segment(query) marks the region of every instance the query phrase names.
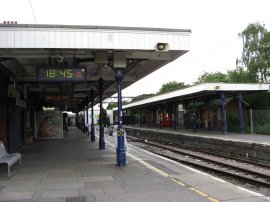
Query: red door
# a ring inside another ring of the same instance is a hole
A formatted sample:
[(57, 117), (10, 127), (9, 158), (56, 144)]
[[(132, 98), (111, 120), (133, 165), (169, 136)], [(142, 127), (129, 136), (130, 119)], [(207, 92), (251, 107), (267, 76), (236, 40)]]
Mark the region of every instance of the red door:
[(171, 118), (169, 113), (163, 113), (162, 122), (162, 126), (165, 127), (170, 127), (171, 125)]

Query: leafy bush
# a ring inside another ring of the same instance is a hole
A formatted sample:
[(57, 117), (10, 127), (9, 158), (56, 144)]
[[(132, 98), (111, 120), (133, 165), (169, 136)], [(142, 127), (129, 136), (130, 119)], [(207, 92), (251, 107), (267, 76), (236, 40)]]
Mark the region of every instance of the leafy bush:
[(227, 115), (227, 126), (228, 131), (233, 131), (238, 132), (239, 130), (239, 117), (238, 113), (234, 112), (228, 112)]
[(267, 124), (263, 125), (258, 125), (254, 128), (254, 132), (258, 134), (265, 134), (270, 135), (270, 124)]

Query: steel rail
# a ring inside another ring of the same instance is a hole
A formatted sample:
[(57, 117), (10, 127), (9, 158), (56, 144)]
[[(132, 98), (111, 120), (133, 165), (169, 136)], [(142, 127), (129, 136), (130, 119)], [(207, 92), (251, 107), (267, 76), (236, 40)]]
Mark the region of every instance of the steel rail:
[[(210, 157), (203, 157), (203, 155), (195, 154), (191, 154), (191, 148), (190, 151), (179, 151), (182, 149), (176, 148), (169, 148), (173, 146), (166, 146), (153, 142), (148, 141), (144, 142), (142, 140), (143, 144), (149, 145), (146, 149), (152, 152), (157, 154), (188, 165), (205, 170), (211, 171), (215, 173), (232, 176), (238, 179), (244, 180), (250, 183), (254, 183), (261, 186), (269, 188), (270, 186), (270, 175), (268, 174), (256, 171), (241, 167), (238, 165), (234, 165), (223, 162), (219, 160), (210, 159)], [(173, 153), (171, 155), (165, 154), (164, 155), (164, 151), (168, 151)], [(151, 149), (149, 146), (155, 147), (157, 149)], [(208, 165), (203, 165), (202, 161), (203, 162)], [(181, 155), (176, 157), (175, 154)], [(136, 138), (136, 142), (140, 139)], [(213, 156), (217, 159), (216, 155)], [(158, 150), (162, 148), (162, 151)], [(185, 157), (188, 156), (188, 158)], [(225, 157), (228, 158), (230, 157)]]

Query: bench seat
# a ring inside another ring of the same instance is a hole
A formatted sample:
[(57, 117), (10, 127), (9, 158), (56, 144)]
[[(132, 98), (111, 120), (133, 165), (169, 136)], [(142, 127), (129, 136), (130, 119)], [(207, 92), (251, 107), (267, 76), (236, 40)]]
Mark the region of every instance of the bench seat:
[(8, 154), (5, 149), (4, 145), (1, 141), (0, 143), (0, 164), (5, 163), (8, 165), (8, 177), (10, 177), (10, 167), (18, 161), (20, 161), (20, 166), (21, 164), (21, 155), (20, 153), (16, 153)]

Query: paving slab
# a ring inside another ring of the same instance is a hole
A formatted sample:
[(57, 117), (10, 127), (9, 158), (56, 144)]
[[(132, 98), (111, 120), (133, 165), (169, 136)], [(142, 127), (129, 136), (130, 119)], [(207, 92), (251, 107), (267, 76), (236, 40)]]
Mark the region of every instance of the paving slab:
[(196, 187), (209, 185), (207, 184), (210, 184), (225, 183), (225, 181), (218, 179), (214, 177), (208, 176), (210, 175), (205, 175), (201, 173), (192, 173), (194, 174), (178, 175), (172, 175), (173, 178), (181, 180), (181, 181), (189, 186)]
[(159, 194), (163, 196), (162, 197), (167, 199), (167, 201), (173, 202), (177, 202), (181, 201), (186, 202), (192, 201), (197, 202), (208, 202), (210, 201), (208, 197), (209, 196), (203, 196), (198, 194), (194, 195), (194, 192), (190, 190), (184, 188), (182, 189), (174, 190), (160, 191)]
[(86, 185), (84, 186), (88, 188), (99, 187), (108, 187), (119, 186), (123, 185), (122, 186), (126, 185), (123, 181), (119, 180), (117, 181), (105, 181), (91, 182), (87, 182), (83, 183)]
[(96, 196), (96, 202), (117, 202), (139, 202), (137, 201), (144, 202), (163, 202), (167, 201), (166, 199), (157, 192), (155, 191), (151, 192), (141, 192), (140, 194), (136, 193), (115, 194), (100, 195)]
[(121, 186), (103, 186), (102, 188), (105, 194), (120, 194), (125, 193), (125, 192)]
[(40, 190), (44, 189), (44, 187), (40, 182), (39, 180), (26, 180), (22, 179), (24, 180), (13, 180), (7, 181), (3, 184), (5, 184), (5, 188), (2, 189), (0, 193), (11, 192), (18, 192), (31, 191)]
[(78, 189), (79, 194), (80, 196), (95, 195), (99, 195), (99, 194), (103, 195), (105, 194), (102, 187), (92, 187), (90, 188), (82, 188)]
[(263, 198), (255, 197), (254, 198), (252, 197), (250, 198), (237, 199), (229, 200), (225, 201), (228, 202), (264, 202), (269, 201), (269, 199), (267, 200), (268, 199), (261, 197)]
[(66, 202), (66, 198), (48, 198), (50, 199), (46, 198), (48, 199), (29, 199), (13, 200), (8, 200), (8, 202)]
[(20, 192), (0, 192), (0, 201), (7, 201), (14, 200), (27, 199), (31, 199), (33, 195), (33, 191), (22, 191)]
[(248, 199), (254, 197), (254, 194), (253, 194), (249, 192), (245, 191), (237, 186), (230, 183), (220, 183), (218, 184), (209, 184), (196, 186), (196, 188), (202, 191), (207, 193), (217, 199), (222, 201), (223, 200)]
[(33, 199), (37, 199), (52, 198), (59, 198), (64, 197), (62, 198), (70, 197), (74, 197), (79, 196), (79, 191), (78, 193), (77, 189), (55, 189), (57, 190), (52, 190), (36, 191), (34, 192)]
[[(18, 174), (46, 174), (47, 172), (50, 168), (48, 165), (40, 166), (36, 166), (26, 165), (23, 163), (21, 168), (20, 168), (17, 170), (12, 172), (12, 173), (17, 175)], [(28, 161), (36, 161), (32, 159), (31, 159)], [(27, 160), (23, 159), (24, 162)], [(40, 159), (39, 160), (40, 162)]]
[(51, 177), (52, 179), (59, 178), (77, 178), (82, 176), (82, 174), (78, 172), (75, 172), (71, 173), (64, 173), (52, 174), (48, 174), (47, 177), (48, 178), (50, 179)]
[(37, 172), (39, 173), (19, 173), (13, 176), (12, 179), (15, 180), (35, 180), (40, 179), (40, 180), (48, 177), (48, 174), (47, 173), (43, 173)]
[(44, 189), (50, 190), (57, 189), (73, 189), (84, 188), (85, 186), (86, 185), (82, 182), (70, 181), (71, 182), (63, 181), (61, 182), (57, 181), (53, 182), (54, 181), (45, 183), (41, 184), (44, 185)]
[[(165, 185), (167, 184), (160, 183), (156, 183), (158, 184), (133, 184), (125, 186), (122, 186), (122, 189), (127, 193), (136, 193), (141, 194), (142, 192), (157, 191), (163, 190), (167, 190), (169, 188)], [(175, 185), (178, 189), (179, 187), (179, 185), (178, 187), (176, 183)]]
[(114, 181), (114, 178), (111, 176), (89, 176), (87, 177), (79, 177), (79, 181), (84, 182), (92, 182), (107, 181)]

